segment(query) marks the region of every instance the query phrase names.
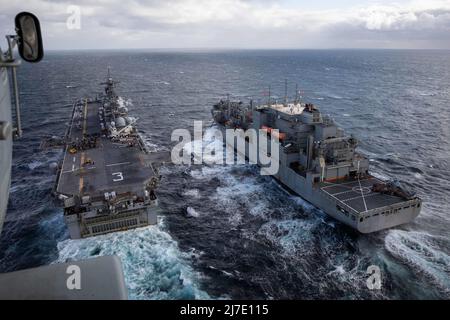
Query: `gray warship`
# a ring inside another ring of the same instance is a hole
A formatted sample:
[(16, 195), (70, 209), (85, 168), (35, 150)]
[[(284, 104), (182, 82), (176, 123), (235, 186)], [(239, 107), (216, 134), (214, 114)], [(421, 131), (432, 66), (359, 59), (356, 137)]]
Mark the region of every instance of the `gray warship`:
[[(251, 148), (256, 146), (257, 154), (257, 164), (261, 165), (261, 152), (266, 152), (265, 145), (269, 149), (271, 139), (274, 134), (279, 142), (279, 165), (279, 171), (272, 176), (288, 190), (300, 196), (337, 220), (363, 233), (370, 233), (410, 222), (420, 213), (422, 201), (403, 184), (395, 180), (384, 181), (371, 175), (369, 171), (369, 159), (356, 150), (358, 143), (357, 139), (351, 135), (346, 135), (342, 129), (338, 127), (330, 116), (321, 113), (318, 107), (309, 103), (303, 103), (297, 97), (289, 102), (287, 97), (283, 103), (278, 103), (269, 98), (267, 103), (256, 105), (252, 102), (232, 101), (228, 98), (220, 100), (211, 110), (213, 118), (221, 130), (233, 129), (238, 143), (230, 146), (243, 157), (248, 159)], [(268, 141), (262, 141), (246, 134), (246, 129), (264, 130), (267, 135), (261, 135)], [(236, 148), (240, 141), (246, 147), (240, 151)]]
[(156, 224), (157, 218), (158, 201), (155, 192), (160, 180), (158, 168), (166, 155), (160, 152), (149, 152), (136, 126), (137, 119), (129, 115), (127, 106), (114, 90), (118, 82), (112, 79), (109, 67), (103, 94), (94, 98), (75, 101), (73, 105), (72, 118), (66, 134), (62, 140), (65, 151), (57, 176), (55, 195), (64, 203), (64, 217), (72, 239), (81, 238)]

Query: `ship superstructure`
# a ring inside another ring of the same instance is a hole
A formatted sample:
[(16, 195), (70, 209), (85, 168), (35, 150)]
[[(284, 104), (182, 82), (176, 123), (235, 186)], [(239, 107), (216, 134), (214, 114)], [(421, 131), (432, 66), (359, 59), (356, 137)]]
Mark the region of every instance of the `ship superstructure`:
[(149, 225), (157, 223), (157, 198), (155, 192), (160, 178), (157, 166), (164, 157), (158, 153), (149, 153), (136, 127), (137, 118), (128, 115), (128, 109), (125, 103), (115, 92), (117, 82), (112, 79), (108, 70), (104, 94), (93, 99), (84, 99), (76, 101), (73, 106), (72, 119), (64, 140), (65, 153), (58, 175), (55, 194), (64, 202), (64, 215), (71, 238), (80, 238)]
[[(419, 214), (421, 207), (421, 200), (399, 183), (392, 181), (383, 181), (369, 174), (369, 159), (356, 151), (358, 140), (351, 135), (346, 135), (344, 131), (338, 127), (330, 116), (325, 115), (313, 104), (300, 102), (297, 98), (293, 102), (275, 103), (269, 102), (265, 104), (255, 105), (227, 99), (221, 101), (212, 108), (212, 116), (221, 129), (239, 129), (238, 136), (246, 146), (245, 152), (235, 150), (248, 159), (248, 150), (256, 144), (259, 164), (260, 152), (267, 152), (262, 146), (270, 146), (271, 135), (275, 135), (279, 142), (279, 159), (272, 159), (279, 162), (279, 171), (273, 176), (287, 188), (307, 200), (334, 218), (364, 233), (369, 233), (410, 222)], [(255, 140), (249, 135), (245, 135), (245, 129), (265, 130), (267, 141)]]

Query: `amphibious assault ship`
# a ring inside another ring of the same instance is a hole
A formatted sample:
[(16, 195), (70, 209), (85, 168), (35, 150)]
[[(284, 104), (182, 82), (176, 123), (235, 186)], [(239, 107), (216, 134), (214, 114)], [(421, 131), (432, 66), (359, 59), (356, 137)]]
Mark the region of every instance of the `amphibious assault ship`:
[[(261, 165), (261, 154), (274, 157), (275, 153), (271, 148), (279, 146), (279, 158), (271, 161), (279, 161), (279, 170), (273, 177), (290, 191), (300, 196), (336, 219), (362, 233), (370, 233), (410, 222), (419, 214), (421, 207), (421, 200), (397, 181), (384, 181), (375, 177), (369, 173), (369, 159), (356, 151), (358, 140), (351, 135), (346, 135), (342, 129), (338, 127), (330, 116), (322, 114), (316, 105), (301, 102), (296, 98), (293, 102), (275, 103), (270, 98), (266, 104), (254, 105), (252, 101), (248, 104), (238, 101), (232, 101), (228, 98), (214, 105), (211, 114), (222, 131), (233, 129), (238, 143), (230, 145), (242, 156), (248, 159), (250, 150), (256, 148), (257, 164)], [(248, 133), (249, 129), (254, 129), (260, 133), (258, 139)], [(246, 147), (239, 150), (235, 147), (240, 143)], [(280, 143), (270, 145), (273, 138)]]
[(108, 68), (108, 73), (103, 94), (92, 99), (83, 99), (76, 101), (73, 105), (72, 118), (63, 141), (65, 152), (62, 164), (59, 168), (55, 190), (57, 197), (64, 202), (64, 216), (71, 238), (81, 238), (155, 224), (157, 220), (157, 198), (155, 192), (160, 179), (158, 168), (165, 155), (158, 153), (149, 153), (136, 127), (137, 118), (129, 116), (126, 104), (115, 92), (117, 81), (113, 81)]

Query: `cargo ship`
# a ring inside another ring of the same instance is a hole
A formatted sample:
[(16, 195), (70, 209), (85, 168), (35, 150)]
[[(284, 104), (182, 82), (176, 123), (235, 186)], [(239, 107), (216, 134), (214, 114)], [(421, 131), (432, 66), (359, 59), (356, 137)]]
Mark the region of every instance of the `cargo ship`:
[[(369, 159), (357, 151), (358, 141), (354, 136), (345, 134), (344, 130), (338, 127), (330, 116), (322, 114), (317, 106), (309, 103), (304, 103), (296, 99), (291, 102), (278, 103), (271, 100), (264, 104), (256, 105), (252, 102), (232, 101), (227, 98), (214, 105), (212, 109), (212, 115), (216, 123), (223, 132), (228, 129), (233, 130), (238, 143), (226, 141), (241, 156), (248, 159), (250, 150), (256, 148), (257, 157), (256, 164), (260, 165), (262, 171), (267, 170), (261, 163), (261, 157), (270, 155), (273, 161), (278, 161), (279, 169), (275, 174), (270, 174), (288, 190), (300, 196), (320, 209), (333, 218), (363, 233), (370, 233), (404, 224), (410, 222), (419, 215), (422, 203), (421, 199), (399, 182), (394, 180), (384, 181), (370, 174)], [(248, 134), (249, 128), (264, 133), (256, 139), (254, 135)], [(238, 150), (239, 142), (246, 147)], [(278, 152), (272, 152), (271, 148), (279, 148)], [(279, 143), (271, 145), (273, 139)]]

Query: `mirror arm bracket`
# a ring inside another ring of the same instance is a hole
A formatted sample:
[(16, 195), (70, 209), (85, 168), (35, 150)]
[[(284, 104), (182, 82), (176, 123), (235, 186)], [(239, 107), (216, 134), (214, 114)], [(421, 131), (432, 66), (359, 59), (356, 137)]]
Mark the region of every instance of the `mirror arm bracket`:
[(0, 51), (0, 63), (10, 63), (15, 61), (14, 57), (13, 50), (20, 40), (18, 36), (16, 35), (7, 35), (6, 37), (8, 45), (8, 47), (7, 51), (3, 53), (3, 52)]

